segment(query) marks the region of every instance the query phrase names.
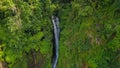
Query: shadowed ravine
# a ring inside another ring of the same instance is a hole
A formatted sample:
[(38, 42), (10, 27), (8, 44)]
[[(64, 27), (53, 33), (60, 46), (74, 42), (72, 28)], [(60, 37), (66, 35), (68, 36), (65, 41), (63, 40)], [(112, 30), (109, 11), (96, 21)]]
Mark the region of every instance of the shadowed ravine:
[(55, 42), (53, 46), (53, 53), (52, 64), (52, 68), (56, 68), (57, 63), (58, 59), (58, 54), (59, 40), (59, 31), (60, 33), (59, 24), (59, 18), (55, 16), (52, 16), (52, 21), (54, 29), (54, 40), (55, 38), (54, 42)]

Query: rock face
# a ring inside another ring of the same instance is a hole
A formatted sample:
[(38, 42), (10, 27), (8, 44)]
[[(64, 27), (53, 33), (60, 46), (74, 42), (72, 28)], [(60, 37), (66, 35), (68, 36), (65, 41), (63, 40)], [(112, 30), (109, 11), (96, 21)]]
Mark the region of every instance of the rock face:
[(8, 68), (7, 63), (0, 61), (0, 68)]
[(0, 61), (0, 68), (4, 68), (3, 65), (2, 61), (1, 63)]

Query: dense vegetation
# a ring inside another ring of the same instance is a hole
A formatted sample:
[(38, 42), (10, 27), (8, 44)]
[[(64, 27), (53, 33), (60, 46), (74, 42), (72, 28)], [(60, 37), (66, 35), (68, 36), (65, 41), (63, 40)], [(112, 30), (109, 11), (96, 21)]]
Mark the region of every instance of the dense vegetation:
[(60, 28), (61, 30), (60, 35), (59, 58), (57, 66), (57, 68), (120, 68), (120, 15), (120, 0), (0, 0), (0, 60), (2, 64), (3, 63), (5, 68), (51, 68), (52, 51), (53, 45), (53, 26), (51, 21), (51, 17), (52, 15), (56, 15), (59, 17), (60, 21)]

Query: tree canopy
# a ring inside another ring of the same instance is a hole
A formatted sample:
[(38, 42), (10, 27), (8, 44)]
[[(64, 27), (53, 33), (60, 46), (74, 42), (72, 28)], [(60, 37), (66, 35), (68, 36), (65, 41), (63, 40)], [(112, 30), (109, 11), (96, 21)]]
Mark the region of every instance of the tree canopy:
[(51, 68), (52, 51), (53, 45), (53, 36), (54, 38), (53, 29), (53, 25), (51, 20), (51, 16), (53, 15), (57, 15), (59, 17), (60, 21), (60, 35), (59, 58), (57, 66), (57, 68), (120, 68), (120, 15), (120, 0), (0, 0), (0, 61), (3, 62), (5, 67), (8, 68)]

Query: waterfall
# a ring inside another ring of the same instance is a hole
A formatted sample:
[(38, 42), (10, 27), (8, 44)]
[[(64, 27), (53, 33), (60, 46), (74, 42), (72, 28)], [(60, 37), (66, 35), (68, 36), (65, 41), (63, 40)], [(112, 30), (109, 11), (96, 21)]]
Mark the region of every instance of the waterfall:
[(55, 16), (52, 16), (52, 20), (54, 28), (54, 40), (55, 38), (54, 51), (55, 51), (53, 55), (52, 68), (56, 68), (56, 67), (58, 60), (58, 53), (59, 41), (59, 34), (60, 30), (59, 25), (59, 18)]

